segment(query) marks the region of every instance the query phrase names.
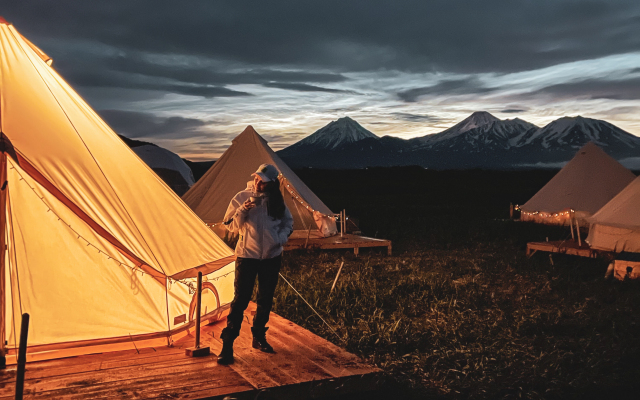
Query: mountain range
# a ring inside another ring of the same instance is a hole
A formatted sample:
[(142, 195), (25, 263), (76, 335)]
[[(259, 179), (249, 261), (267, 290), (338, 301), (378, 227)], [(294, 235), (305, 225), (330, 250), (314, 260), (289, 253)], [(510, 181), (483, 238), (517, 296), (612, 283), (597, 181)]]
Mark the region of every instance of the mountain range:
[(332, 122), (300, 141), (278, 152), (281, 158), (293, 168), (308, 167), (341, 169), (386, 166), (416, 165), (433, 169), (510, 169), (546, 167), (559, 167), (573, 157), (578, 149), (591, 140), (610, 155), (630, 167), (640, 165), (640, 138), (629, 133), (605, 121), (581, 117), (564, 117), (540, 127), (518, 118), (501, 120), (487, 112), (476, 112), (452, 127), (441, 132), (407, 140), (388, 136), (378, 137), (351, 118), (345, 117)]

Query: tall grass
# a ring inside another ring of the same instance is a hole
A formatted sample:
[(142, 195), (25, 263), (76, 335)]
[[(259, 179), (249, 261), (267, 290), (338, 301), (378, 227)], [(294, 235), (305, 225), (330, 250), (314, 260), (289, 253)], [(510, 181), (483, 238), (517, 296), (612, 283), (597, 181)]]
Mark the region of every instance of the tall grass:
[[(626, 395), (640, 386), (640, 315), (640, 286), (635, 282), (615, 282), (603, 280), (606, 261), (554, 255), (554, 266), (547, 255), (537, 254), (529, 260), (524, 254), (526, 241), (563, 238), (567, 233), (561, 229), (504, 220), (509, 201), (532, 195), (548, 178), (539, 172), (528, 173), (534, 178), (509, 186), (524, 173), (500, 173), (473, 171), (462, 173), (412, 171), (404, 186), (397, 182), (399, 174), (356, 170), (360, 191), (345, 188), (342, 193), (325, 182), (337, 182), (340, 171), (302, 171), (303, 177), (322, 199), (339, 199), (350, 204), (350, 214), (359, 217), (367, 234), (393, 238), (395, 255), (388, 257), (378, 250), (361, 250), (360, 258), (346, 251), (296, 252), (284, 254), (282, 273), (336, 330), (336, 337), (283, 281), (278, 286), (274, 311), (379, 366), (407, 397), (429, 395), (439, 398), (594, 398)], [(329, 292), (341, 262), (346, 262), (333, 294)], [(465, 187), (465, 196), (443, 195), (444, 191), (459, 191), (459, 186)], [(421, 187), (442, 194), (425, 200)], [(451, 174), (456, 174), (455, 188), (451, 188)], [(414, 198), (422, 195), (423, 203), (414, 204)], [(505, 198), (494, 199), (495, 191)]]

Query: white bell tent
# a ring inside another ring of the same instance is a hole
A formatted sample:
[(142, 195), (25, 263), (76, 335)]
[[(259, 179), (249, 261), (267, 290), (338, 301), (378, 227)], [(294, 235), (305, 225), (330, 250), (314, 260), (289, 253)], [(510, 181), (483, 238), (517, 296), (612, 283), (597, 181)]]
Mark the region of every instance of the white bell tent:
[(193, 326), (193, 287), (198, 271), (204, 272), (207, 291), (203, 291), (203, 313), (214, 319), (233, 297), (234, 253), (122, 141), (54, 70), (48, 57), (19, 34), (13, 26), (0, 17), (0, 126), (2, 151), (0, 162), (0, 245), (5, 251), (0, 263), (1, 342), (9, 363), (14, 358), (22, 313), (30, 313), (29, 358), (35, 359), (120, 349), (156, 345), (169, 344)]
[(294, 236), (328, 237), (337, 234), (335, 215), (274, 152), (252, 126), (248, 126), (240, 135), (233, 139), (232, 144), (195, 185), (183, 195), (183, 199), (215, 232), (224, 237), (226, 232), (222, 224), (225, 213), (232, 198), (247, 187), (247, 182), (252, 179), (251, 174), (255, 172), (260, 165), (266, 163), (274, 165), (278, 170), (281, 189), (286, 204), (294, 218)]
[(582, 226), (586, 226), (586, 219), (595, 213), (624, 188), (636, 177), (633, 173), (607, 154), (594, 143), (589, 142), (579, 150), (575, 156), (541, 189), (528, 201), (520, 207), (522, 221), (531, 221), (548, 224), (569, 225), (570, 218), (573, 210), (573, 216)]
[(588, 220), (591, 224), (589, 234), (586, 240), (593, 249), (617, 252), (640, 252), (640, 177), (636, 178)]

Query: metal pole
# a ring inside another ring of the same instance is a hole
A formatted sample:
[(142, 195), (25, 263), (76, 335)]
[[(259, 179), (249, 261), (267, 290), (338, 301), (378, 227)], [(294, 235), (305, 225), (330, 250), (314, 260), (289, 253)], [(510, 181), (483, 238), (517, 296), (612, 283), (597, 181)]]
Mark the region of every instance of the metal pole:
[(200, 335), (201, 313), (201, 305), (202, 283), (202, 272), (198, 272), (197, 284), (196, 299), (196, 304), (195, 331), (195, 347), (191, 348), (187, 348), (185, 352), (187, 356), (196, 357), (206, 356), (210, 354), (210, 346), (200, 347)]
[(198, 272), (197, 287), (196, 315), (196, 322), (195, 343), (195, 347), (200, 349), (200, 334), (201, 312), (201, 303), (202, 281), (202, 272)]
[(30, 317), (28, 313), (22, 314), (22, 319), (20, 335), (19, 350), (17, 364), (16, 386), (15, 399), (18, 400), (23, 400), (24, 382), (26, 364), (27, 342), (28, 335), (29, 321)]

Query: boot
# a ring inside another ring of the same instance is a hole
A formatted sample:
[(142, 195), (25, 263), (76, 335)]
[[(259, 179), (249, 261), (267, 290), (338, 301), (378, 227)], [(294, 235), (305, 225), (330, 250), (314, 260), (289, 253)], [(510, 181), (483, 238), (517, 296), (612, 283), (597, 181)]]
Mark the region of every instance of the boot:
[(219, 355), (217, 359), (217, 363), (221, 365), (226, 365), (234, 363), (233, 348), (233, 342), (237, 336), (232, 335), (227, 332), (225, 332), (226, 328), (222, 331), (221, 337), (223, 341), (223, 346)]
[(255, 329), (257, 328), (251, 328), (253, 336), (252, 347), (266, 353), (275, 353), (273, 347), (267, 342), (266, 337), (266, 331), (270, 328)]
[(221, 365), (226, 365), (234, 363), (233, 348), (233, 340), (224, 340), (222, 349), (220, 353), (217, 358), (217, 363)]

